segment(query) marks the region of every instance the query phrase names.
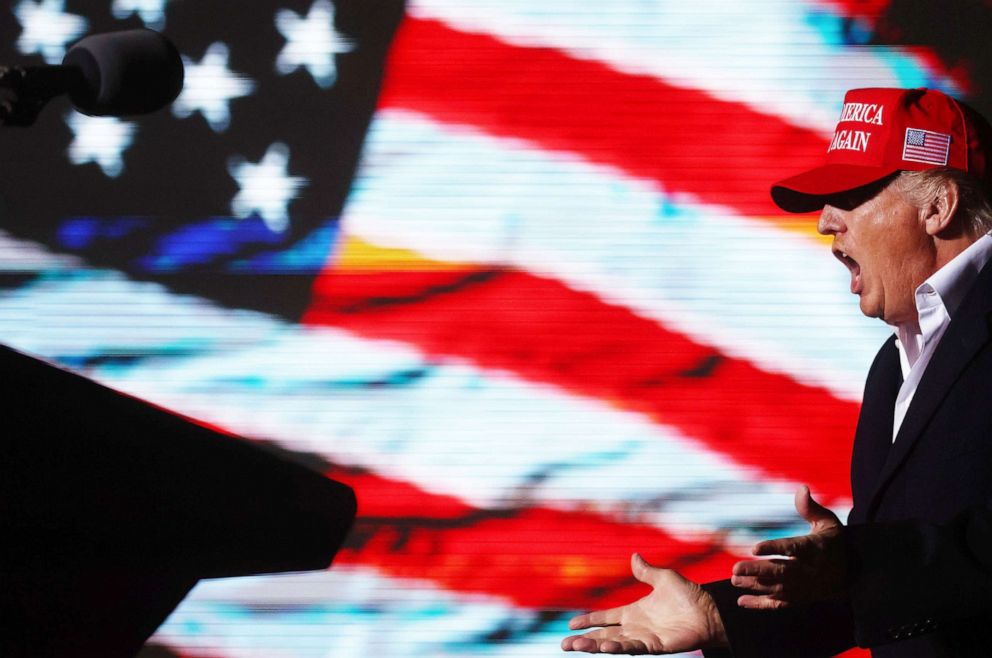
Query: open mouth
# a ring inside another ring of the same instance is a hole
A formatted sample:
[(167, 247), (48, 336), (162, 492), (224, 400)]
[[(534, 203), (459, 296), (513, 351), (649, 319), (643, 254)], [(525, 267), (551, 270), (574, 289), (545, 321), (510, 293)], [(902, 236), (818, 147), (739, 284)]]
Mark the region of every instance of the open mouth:
[(862, 290), (861, 272), (861, 268), (859, 264), (845, 252), (840, 250), (834, 250), (833, 253), (836, 258), (847, 267), (851, 275), (850, 291), (855, 294), (860, 294)]

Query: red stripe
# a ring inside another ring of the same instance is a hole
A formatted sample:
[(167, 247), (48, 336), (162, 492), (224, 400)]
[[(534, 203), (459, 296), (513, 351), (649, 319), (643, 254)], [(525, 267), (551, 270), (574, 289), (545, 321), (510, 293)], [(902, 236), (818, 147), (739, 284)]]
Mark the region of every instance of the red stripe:
[(166, 640), (160, 637), (153, 636), (142, 648), (138, 655), (141, 658), (220, 658), (221, 654), (212, 649), (199, 646), (191, 647), (173, 645), (174, 640)]
[(411, 109), (448, 123), (470, 124), (491, 134), (529, 140), (546, 149), (575, 152), (592, 161), (618, 167), (635, 176), (659, 181), (669, 191), (690, 193), (709, 203), (727, 205), (747, 215), (782, 215), (769, 199), (770, 183), (821, 163), (828, 143), (822, 135), (789, 124), (771, 114), (762, 114), (743, 105), (717, 100), (700, 91), (675, 87), (650, 76), (621, 73), (593, 60), (573, 58), (556, 49), (510, 45), (487, 35), (457, 31), (438, 21), (405, 18), (391, 49), (386, 79), (380, 98), (380, 107)]
[(874, 25), (878, 20), (887, 10), (892, 0), (818, 0), (819, 4), (824, 5), (850, 18), (856, 18), (867, 19), (871, 25)]
[(612, 401), (645, 413), (766, 476), (807, 483), (829, 502), (850, 499), (848, 464), (858, 404), (837, 399), (823, 388), (801, 384), (786, 376), (762, 371), (744, 360), (729, 357), (617, 305), (606, 304), (591, 294), (575, 291), (558, 282), (515, 271), (349, 273), (329, 271), (316, 282), (313, 305), (303, 320), (309, 324), (336, 325), (369, 337), (394, 339), (410, 343), (431, 355), (450, 355), (470, 359), (486, 368), (509, 370), (529, 380), (550, 383), (578, 394)]
[(683, 542), (653, 526), (613, 522), (594, 514), (525, 507), (521, 509), (487, 510), (472, 508), (454, 498), (432, 494), (402, 482), (392, 481), (372, 473), (333, 469), (327, 475), (353, 487), (358, 494), (360, 514), (346, 546), (335, 559), (335, 563), (370, 565), (395, 578), (429, 579), (445, 589), (465, 593), (480, 593), (505, 597), (517, 605), (545, 609), (582, 609), (615, 605), (633, 601), (647, 593), (647, 587), (631, 578), (629, 563), (631, 551), (638, 550), (654, 565), (676, 568), (686, 577), (701, 582), (728, 577), (733, 563), (738, 560), (710, 541)]
[(838, 655), (834, 658), (871, 658), (871, 652), (867, 649), (855, 648)]

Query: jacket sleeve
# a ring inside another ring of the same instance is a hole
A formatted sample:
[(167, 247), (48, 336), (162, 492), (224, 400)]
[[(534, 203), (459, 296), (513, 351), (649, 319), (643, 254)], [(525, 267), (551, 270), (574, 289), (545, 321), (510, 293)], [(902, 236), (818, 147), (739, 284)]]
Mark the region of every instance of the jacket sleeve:
[(992, 612), (992, 504), (971, 507), (947, 524), (939, 525), (913, 521), (857, 525), (850, 526), (846, 531), (850, 569), (850, 598), (855, 624), (855, 636), (860, 646), (874, 646), (935, 631), (975, 617), (988, 617)]
[(746, 591), (735, 587), (727, 580), (704, 584), (703, 589), (713, 597), (722, 619), (730, 645), (729, 649), (704, 649), (705, 658), (824, 658), (838, 654), (854, 646), (853, 627), (850, 608), (843, 601), (794, 606), (779, 610), (756, 610), (740, 608), (735, 602)]
[(727, 632), (730, 650), (705, 650), (706, 658), (747, 658), (765, 656), (775, 658), (832, 656), (853, 646), (874, 647), (942, 630), (958, 636), (960, 624), (969, 625), (968, 620), (985, 619), (992, 615), (992, 503), (971, 508), (943, 525), (912, 521), (850, 525), (845, 532), (849, 562), (849, 596), (846, 602), (796, 606), (776, 611), (739, 609), (735, 601), (744, 592), (725, 581), (706, 584), (703, 588), (713, 596)]

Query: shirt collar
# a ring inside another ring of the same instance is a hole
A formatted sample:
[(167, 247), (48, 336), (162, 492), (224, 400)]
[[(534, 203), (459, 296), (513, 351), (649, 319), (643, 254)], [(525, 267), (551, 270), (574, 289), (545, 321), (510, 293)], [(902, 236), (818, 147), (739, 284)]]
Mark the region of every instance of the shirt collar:
[(918, 312), (922, 314), (929, 308), (939, 304), (945, 308), (948, 316), (953, 317), (968, 291), (977, 278), (981, 270), (992, 256), (992, 235), (985, 234), (933, 274), (918, 287), (915, 295)]
[[(992, 235), (986, 233), (918, 286), (915, 292), (915, 299), (918, 315), (918, 331), (912, 325), (901, 325), (893, 328), (898, 339), (897, 344), (902, 358), (914, 361), (923, 346), (952, 318), (983, 267), (992, 257)], [(913, 354), (906, 355), (906, 349)]]

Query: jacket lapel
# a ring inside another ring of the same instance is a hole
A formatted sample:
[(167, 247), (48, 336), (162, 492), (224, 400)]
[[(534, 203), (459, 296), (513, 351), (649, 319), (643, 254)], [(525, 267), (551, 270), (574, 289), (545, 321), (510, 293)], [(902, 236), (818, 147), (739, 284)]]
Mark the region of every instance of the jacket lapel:
[(971, 290), (963, 301), (944, 334), (922, 378), (876, 484), (867, 510), (869, 518), (873, 514), (880, 495), (888, 482), (910, 453), (934, 414), (964, 369), (977, 353), (989, 340), (989, 328), (988, 315), (992, 307), (992, 267), (987, 266), (983, 269)]
[(871, 496), (878, 482), (892, 444), (892, 432), (895, 401), (902, 382), (902, 376), (894, 335), (881, 348), (872, 365), (867, 379), (855, 437), (851, 465), (851, 478), (854, 507), (848, 520), (853, 523), (863, 522)]

